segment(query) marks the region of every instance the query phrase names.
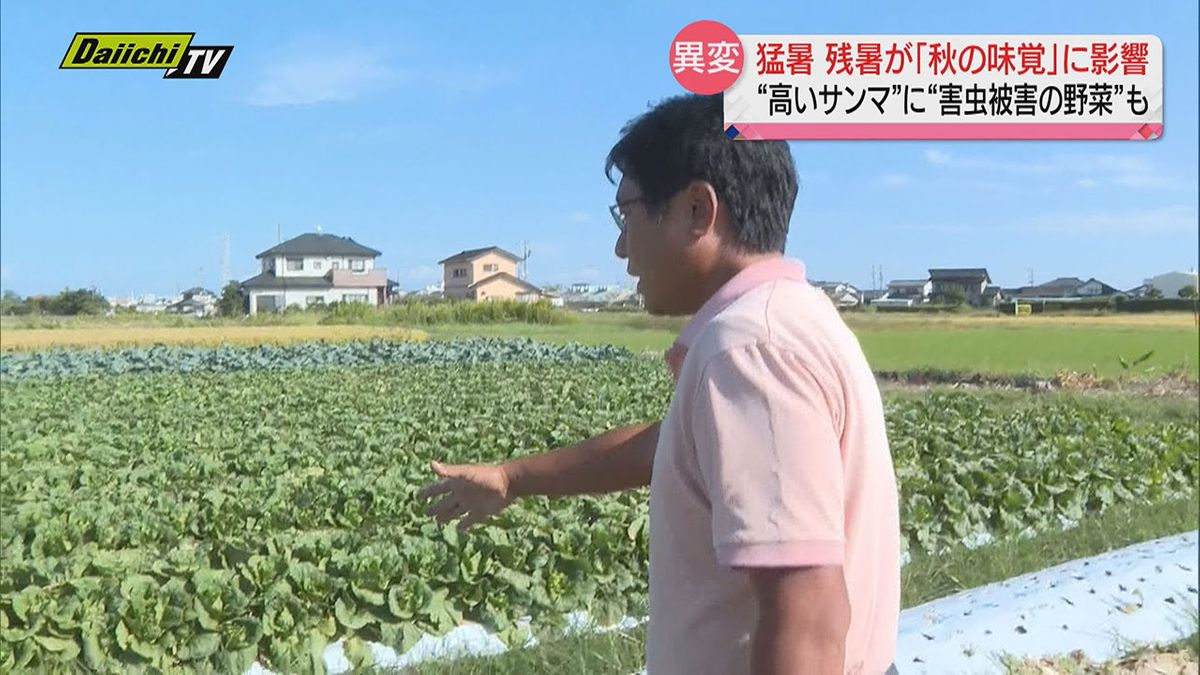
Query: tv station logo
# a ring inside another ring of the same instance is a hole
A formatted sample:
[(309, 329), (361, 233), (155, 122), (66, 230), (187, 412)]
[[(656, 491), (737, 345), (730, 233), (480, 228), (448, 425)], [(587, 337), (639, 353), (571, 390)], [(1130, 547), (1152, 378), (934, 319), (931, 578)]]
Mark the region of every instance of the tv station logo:
[(192, 45), (195, 33), (81, 33), (75, 34), (60, 64), (59, 69), (163, 69), (163, 79), (219, 79), (233, 50), (233, 45), (213, 46)]

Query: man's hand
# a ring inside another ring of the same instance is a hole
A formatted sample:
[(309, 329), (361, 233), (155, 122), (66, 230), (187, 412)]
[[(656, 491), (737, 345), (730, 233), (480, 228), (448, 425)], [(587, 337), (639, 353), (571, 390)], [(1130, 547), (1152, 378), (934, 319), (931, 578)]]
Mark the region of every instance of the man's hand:
[(434, 516), (439, 525), (461, 517), (458, 527), (463, 530), (483, 521), (507, 507), (513, 500), (510, 488), (510, 481), (504, 468), (498, 465), (444, 465), (435, 461), (431, 465), (434, 472), (443, 479), (422, 489), (418, 496), (422, 500), (445, 494), (439, 502), (427, 510), (427, 514)]

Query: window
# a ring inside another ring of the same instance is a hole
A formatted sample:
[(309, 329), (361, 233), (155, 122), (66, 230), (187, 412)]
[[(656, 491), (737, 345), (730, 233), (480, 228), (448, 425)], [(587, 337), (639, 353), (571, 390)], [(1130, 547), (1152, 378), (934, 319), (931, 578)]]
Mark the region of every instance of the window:
[(313, 265), (314, 270), (318, 270), (318, 271), (322, 269), (323, 263), (320, 261), (315, 261), (314, 260)]
[(286, 263), (286, 267), (287, 271), (303, 271), (303, 258), (287, 258)]
[(457, 268), (452, 271), (452, 278), (463, 278), (467, 276), (467, 270), (463, 268)]
[(318, 295), (311, 295), (306, 297), (306, 307), (308, 307), (325, 304), (325, 300), (324, 296)]
[(331, 269), (336, 270), (340, 270), (341, 268), (341, 262), (336, 260), (332, 262)]
[(498, 265), (493, 263), (494, 264), (485, 264), (483, 268), (483, 272), (494, 272), (498, 271)]
[(367, 303), (369, 297), (367, 293), (344, 293), (342, 297), (343, 302), (352, 302)]
[(365, 259), (352, 259), (350, 263), (352, 271), (365, 271)]

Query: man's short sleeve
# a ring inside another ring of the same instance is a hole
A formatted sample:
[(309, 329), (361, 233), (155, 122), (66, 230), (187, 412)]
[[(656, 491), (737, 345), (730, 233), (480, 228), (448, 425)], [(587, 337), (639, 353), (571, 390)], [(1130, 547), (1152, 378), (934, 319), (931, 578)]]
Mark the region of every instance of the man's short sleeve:
[(840, 418), (807, 367), (793, 354), (771, 345), (757, 344), (724, 351), (707, 363), (698, 383), (691, 415), (691, 429), (696, 451), (696, 463), (712, 509), (712, 537), (718, 563), (732, 567), (791, 567), (842, 564), (844, 551), (844, 479), (839, 437)]

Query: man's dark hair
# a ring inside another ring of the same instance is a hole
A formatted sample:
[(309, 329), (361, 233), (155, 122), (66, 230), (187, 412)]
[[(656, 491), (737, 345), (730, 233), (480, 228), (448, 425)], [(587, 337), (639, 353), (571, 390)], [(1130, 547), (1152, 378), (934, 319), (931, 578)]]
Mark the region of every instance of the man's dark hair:
[(606, 160), (605, 173), (612, 182), (614, 167), (641, 186), (645, 206), (653, 212), (663, 207), (670, 198), (698, 179), (712, 184), (719, 200), (728, 208), (739, 245), (750, 252), (783, 252), (797, 192), (797, 180), (792, 156), (786, 141), (731, 141), (724, 134), (723, 96), (719, 94), (713, 96), (683, 95), (667, 99), (622, 127), (620, 140), (611, 149)]

